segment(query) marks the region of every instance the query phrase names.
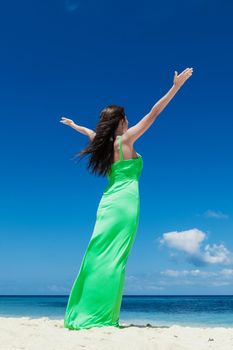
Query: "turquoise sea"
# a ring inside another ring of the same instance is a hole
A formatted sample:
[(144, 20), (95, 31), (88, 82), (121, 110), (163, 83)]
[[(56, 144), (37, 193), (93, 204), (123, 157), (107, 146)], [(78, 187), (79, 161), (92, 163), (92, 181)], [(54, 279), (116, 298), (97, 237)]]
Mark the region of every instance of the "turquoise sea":
[[(212, 296), (205, 295), (201, 296), (146, 296), (131, 296), (124, 295), (122, 301), (120, 318), (120, 322), (129, 324), (142, 325), (150, 324), (153, 326), (169, 326), (173, 325), (200, 326), (212, 327), (216, 326), (227, 327), (233, 327), (233, 296)], [(41, 317), (48, 317), (52, 319), (63, 319), (68, 298), (68, 296), (23, 296), (0, 296), (0, 316), (8, 316), (12, 317), (27, 316), (34, 318)]]

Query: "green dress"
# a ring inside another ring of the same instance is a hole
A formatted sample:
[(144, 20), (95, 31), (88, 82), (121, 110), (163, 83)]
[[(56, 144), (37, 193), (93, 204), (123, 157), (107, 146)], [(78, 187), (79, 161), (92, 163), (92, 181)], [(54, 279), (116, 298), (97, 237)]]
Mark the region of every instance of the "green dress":
[(76, 330), (95, 327), (111, 326), (120, 327), (119, 323), (119, 319), (124, 283), (126, 263), (135, 238), (139, 220), (140, 203), (139, 188), (139, 179), (143, 165), (142, 156), (137, 153), (138, 157), (124, 160), (122, 150), (122, 135), (118, 137), (120, 149), (120, 160), (112, 164), (111, 168), (107, 175), (108, 179), (108, 183), (105, 188), (97, 210), (96, 220), (92, 235), (83, 258), (79, 272), (73, 284), (67, 304), (64, 320), (64, 327)]

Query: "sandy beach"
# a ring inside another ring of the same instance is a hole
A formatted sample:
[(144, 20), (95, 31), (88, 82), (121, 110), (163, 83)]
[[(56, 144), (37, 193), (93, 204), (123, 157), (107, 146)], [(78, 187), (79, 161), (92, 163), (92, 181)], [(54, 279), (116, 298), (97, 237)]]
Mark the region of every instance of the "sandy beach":
[(92, 350), (100, 349), (123, 350), (127, 349), (142, 350), (176, 350), (191, 349), (195, 350), (214, 349), (233, 350), (233, 328), (215, 327), (208, 328), (206, 327), (186, 327), (175, 325), (167, 328), (163, 327), (138, 326), (128, 325), (121, 323), (122, 328), (110, 327), (93, 328), (89, 329), (74, 331), (64, 328), (62, 320), (52, 320), (46, 317), (37, 318), (32, 319), (28, 317), (0, 317), (0, 349), (5, 350), (14, 350), (18, 349), (35, 350), (70, 350), (85, 349)]

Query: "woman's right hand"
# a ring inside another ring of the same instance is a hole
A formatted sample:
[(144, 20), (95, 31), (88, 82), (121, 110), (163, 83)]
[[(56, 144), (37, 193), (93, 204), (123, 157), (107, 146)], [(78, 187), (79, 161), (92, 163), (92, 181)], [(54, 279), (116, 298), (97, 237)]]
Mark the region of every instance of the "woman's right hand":
[(178, 87), (178, 88), (182, 86), (187, 79), (192, 75), (193, 69), (194, 68), (186, 68), (185, 70), (178, 75), (177, 71), (175, 71), (173, 82), (174, 86)]
[(74, 124), (73, 120), (63, 117), (62, 116), (60, 122), (66, 125), (70, 126)]

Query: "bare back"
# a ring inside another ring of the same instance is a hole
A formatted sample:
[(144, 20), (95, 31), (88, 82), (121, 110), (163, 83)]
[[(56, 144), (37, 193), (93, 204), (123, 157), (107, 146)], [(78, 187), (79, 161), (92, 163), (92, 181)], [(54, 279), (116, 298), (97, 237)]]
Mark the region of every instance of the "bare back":
[[(137, 154), (135, 150), (133, 149), (133, 145), (127, 138), (126, 134), (122, 134), (122, 147), (123, 159), (125, 160), (135, 158), (137, 158)], [(120, 154), (119, 139), (120, 135), (117, 135), (114, 142), (114, 156), (113, 161), (114, 163), (120, 160)]]

